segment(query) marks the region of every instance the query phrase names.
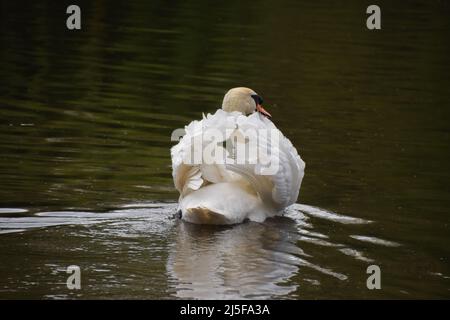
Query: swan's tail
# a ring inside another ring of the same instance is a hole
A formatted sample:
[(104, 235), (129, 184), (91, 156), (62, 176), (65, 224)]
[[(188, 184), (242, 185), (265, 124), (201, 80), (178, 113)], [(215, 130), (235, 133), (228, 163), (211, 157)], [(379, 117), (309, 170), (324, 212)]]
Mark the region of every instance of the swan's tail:
[(207, 224), (234, 224), (243, 222), (246, 218), (257, 221), (264, 220), (266, 212), (263, 209), (262, 203), (259, 197), (242, 183), (234, 182), (224, 182), (222, 183), (210, 184), (188, 194), (180, 202), (180, 208), (182, 212), (182, 219), (192, 223)]

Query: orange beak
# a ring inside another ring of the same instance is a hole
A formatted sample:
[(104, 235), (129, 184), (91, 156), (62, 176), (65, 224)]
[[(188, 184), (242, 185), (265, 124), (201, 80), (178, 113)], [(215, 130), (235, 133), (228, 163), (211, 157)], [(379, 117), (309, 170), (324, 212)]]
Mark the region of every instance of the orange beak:
[(256, 108), (258, 112), (259, 112), (265, 116), (269, 118), (271, 118), (272, 117), (270, 113), (265, 110), (260, 104), (257, 104)]

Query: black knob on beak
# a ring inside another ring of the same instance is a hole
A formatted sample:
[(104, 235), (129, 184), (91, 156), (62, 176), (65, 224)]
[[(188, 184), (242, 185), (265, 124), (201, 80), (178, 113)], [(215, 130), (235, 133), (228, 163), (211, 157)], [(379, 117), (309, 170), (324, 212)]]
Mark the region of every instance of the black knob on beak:
[(258, 96), (260, 95), (255, 94), (251, 96), (254, 100), (257, 106), (258, 105), (262, 105), (263, 103), (263, 101), (262, 97)]

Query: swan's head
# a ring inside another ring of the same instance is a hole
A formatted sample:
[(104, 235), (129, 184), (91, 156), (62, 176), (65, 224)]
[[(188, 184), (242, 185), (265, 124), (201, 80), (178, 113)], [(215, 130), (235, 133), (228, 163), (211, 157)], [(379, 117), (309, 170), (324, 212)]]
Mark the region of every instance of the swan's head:
[(229, 90), (225, 95), (222, 104), (222, 110), (229, 112), (237, 111), (247, 115), (255, 112), (259, 112), (264, 115), (270, 118), (272, 116), (262, 107), (263, 99), (259, 95), (250, 88), (242, 87), (237, 87)]

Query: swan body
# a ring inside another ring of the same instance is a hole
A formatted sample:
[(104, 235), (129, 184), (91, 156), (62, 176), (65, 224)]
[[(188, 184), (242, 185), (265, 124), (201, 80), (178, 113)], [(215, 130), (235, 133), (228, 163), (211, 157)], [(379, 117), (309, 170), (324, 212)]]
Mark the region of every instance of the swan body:
[(173, 179), (176, 189), (180, 192), (179, 207), (183, 221), (201, 224), (233, 224), (240, 223), (247, 219), (260, 222), (281, 212), (288, 206), (296, 202), (304, 173), (305, 164), (292, 144), (268, 118), (270, 114), (261, 107), (262, 99), (250, 88), (233, 88), (225, 95), (222, 107), (213, 114), (209, 114), (199, 121), (193, 121), (185, 127), (185, 134), (171, 150)]

